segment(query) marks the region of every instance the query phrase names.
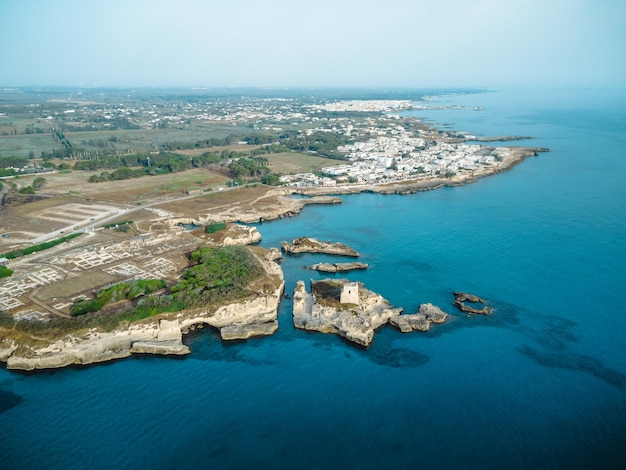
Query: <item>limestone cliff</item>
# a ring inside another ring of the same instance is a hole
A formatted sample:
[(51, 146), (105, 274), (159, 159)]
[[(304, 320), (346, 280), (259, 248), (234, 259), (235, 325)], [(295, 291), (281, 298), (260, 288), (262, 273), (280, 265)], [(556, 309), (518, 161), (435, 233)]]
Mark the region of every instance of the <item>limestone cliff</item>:
[(182, 343), (182, 334), (178, 322), (162, 319), (157, 322), (132, 325), (125, 329), (109, 333), (102, 333), (91, 331), (84, 335), (68, 335), (62, 339), (40, 348), (31, 348), (25, 347), (21, 354), (15, 353), (10, 355), (7, 359), (7, 368), (25, 370), (56, 368), (64, 367), (75, 364), (89, 364), (103, 362), (128, 357), (134, 353), (152, 353), (168, 355), (182, 355), (190, 353), (189, 348)]

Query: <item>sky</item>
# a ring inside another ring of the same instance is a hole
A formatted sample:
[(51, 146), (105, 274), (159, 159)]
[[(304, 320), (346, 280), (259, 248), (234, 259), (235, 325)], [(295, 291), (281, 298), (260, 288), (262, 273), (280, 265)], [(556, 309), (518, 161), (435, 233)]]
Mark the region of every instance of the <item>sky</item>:
[(623, 88), (626, 84), (626, 0), (185, 0), (0, 0), (0, 86), (90, 86), (323, 87), (564, 87)]

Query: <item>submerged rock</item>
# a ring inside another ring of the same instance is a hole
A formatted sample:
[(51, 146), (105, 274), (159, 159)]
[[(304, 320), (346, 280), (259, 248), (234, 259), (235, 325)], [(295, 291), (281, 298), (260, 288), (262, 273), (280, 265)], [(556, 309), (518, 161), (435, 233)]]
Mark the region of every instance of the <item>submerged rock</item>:
[(452, 303), (458, 308), (464, 312), (476, 314), (488, 314), (492, 313), (492, 308), (485, 305), (483, 308), (479, 309), (474, 308), (465, 304), (465, 302), (479, 303), (484, 304), (486, 301), (476, 295), (462, 292), (454, 292), (455, 301)]

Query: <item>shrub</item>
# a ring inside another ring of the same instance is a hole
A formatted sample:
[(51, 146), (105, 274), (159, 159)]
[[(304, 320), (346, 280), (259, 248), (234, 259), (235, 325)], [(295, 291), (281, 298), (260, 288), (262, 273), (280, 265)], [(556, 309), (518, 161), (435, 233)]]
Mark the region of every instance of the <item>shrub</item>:
[(0, 278), (9, 277), (13, 274), (13, 271), (5, 266), (0, 266)]
[(73, 316), (77, 316), (82, 315), (100, 310), (103, 306), (101, 300), (97, 299), (83, 300), (75, 303), (71, 309), (70, 314)]

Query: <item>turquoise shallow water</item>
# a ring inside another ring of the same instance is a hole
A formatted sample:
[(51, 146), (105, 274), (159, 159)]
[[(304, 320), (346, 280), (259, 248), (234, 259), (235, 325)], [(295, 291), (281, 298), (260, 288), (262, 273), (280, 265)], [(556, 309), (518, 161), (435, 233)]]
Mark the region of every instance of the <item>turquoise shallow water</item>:
[[(293, 330), (288, 300), (280, 307), (280, 330), (272, 337), (225, 345), (210, 331), (186, 339), (194, 353), (187, 359), (139, 358), (93, 367), (25, 375), (0, 370), (0, 467), (5, 468), (251, 468), (532, 468), (620, 468), (626, 457), (626, 320), (622, 302), (626, 289), (626, 93), (590, 91), (515, 91), (439, 97), (436, 103), (468, 105), (469, 109), (414, 112), (431, 122), (480, 135), (512, 134), (537, 136), (526, 145), (551, 147), (552, 152), (530, 159), (506, 173), (482, 179), (475, 184), (406, 196), (361, 195), (345, 197), (342, 206), (308, 206), (298, 217), (259, 225), (265, 247), (302, 235), (347, 242), (361, 253), (370, 270), (347, 274), (412, 314), (421, 302), (434, 302), (452, 314), (453, 320), (426, 333), (403, 334), (383, 326), (369, 349), (361, 350), (334, 336)], [(490, 317), (462, 316), (451, 307), (453, 290), (465, 290), (488, 298), (496, 310)], [(333, 258), (304, 254), (283, 262), (289, 293), (297, 280), (323, 277), (300, 266)]]

